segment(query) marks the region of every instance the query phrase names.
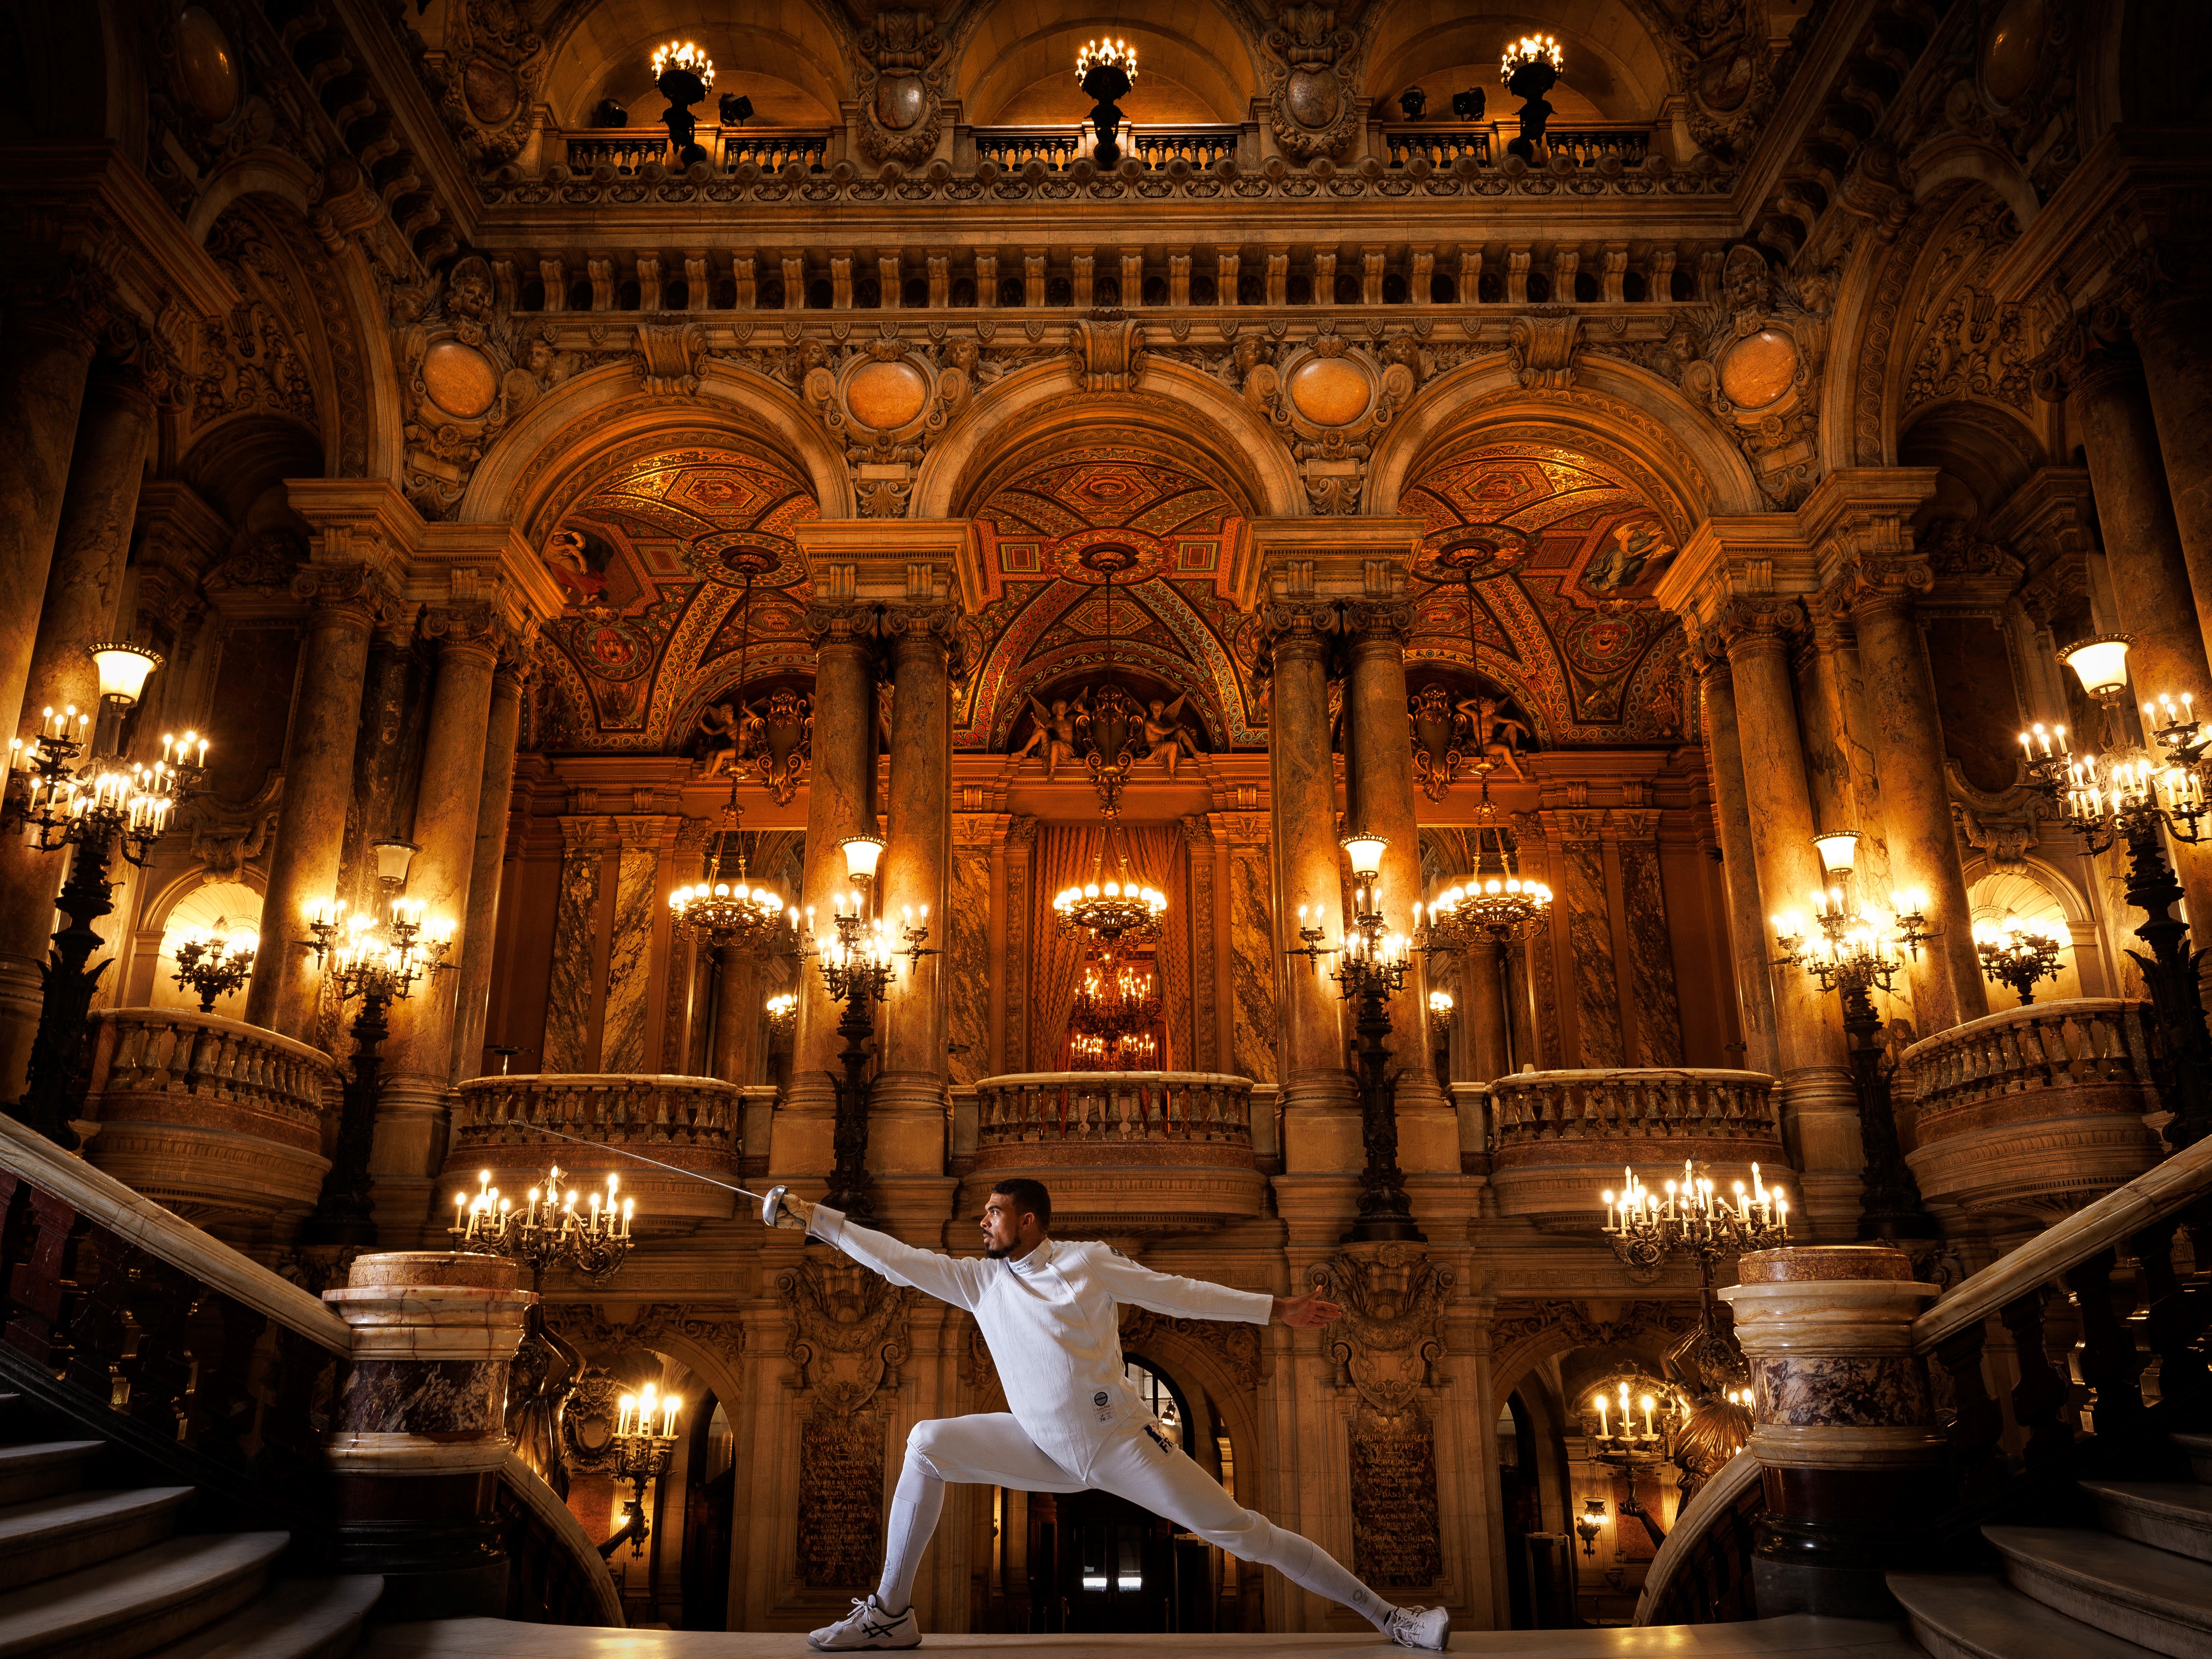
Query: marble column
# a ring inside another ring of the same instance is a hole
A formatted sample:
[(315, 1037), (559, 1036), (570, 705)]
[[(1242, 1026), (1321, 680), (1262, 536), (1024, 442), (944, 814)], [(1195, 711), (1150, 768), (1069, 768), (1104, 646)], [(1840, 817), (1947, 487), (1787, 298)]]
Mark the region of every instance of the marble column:
[(484, 1074), (483, 1051), (497, 915), (507, 844), (525, 673), (518, 662), (502, 662), (495, 672), (484, 740), (484, 754), (462, 938), (465, 941), (458, 976), (452, 1077), (454, 1083)]
[(598, 994), (597, 957), (601, 881), (613, 820), (595, 815), (561, 817), (563, 853), (555, 916), (546, 1021), (538, 1069), (548, 1073), (578, 1073), (597, 1071), (597, 1048), (592, 1038)]
[(1574, 1014), (1574, 1066), (1595, 1069), (1627, 1066), (1617, 958), (1604, 863), (1602, 836), (1606, 812), (1586, 809), (1542, 812), (1547, 840), (1559, 848), (1560, 876), (1554, 886), (1557, 909), (1563, 917), (1568, 937), (1573, 981), (1571, 994), (1565, 1000)]
[[(1821, 884), (1809, 792), (1788, 661), (1785, 629), (1802, 624), (1802, 611), (1795, 603), (1767, 607), (1736, 605), (1721, 624), (1735, 692), (1746, 804), (1759, 884), (1762, 928), (1768, 913), (1805, 908), (1804, 897)], [(1863, 1162), (1856, 1093), (1845, 1059), (1838, 1000), (1802, 969), (1771, 968), (1786, 1139), (1804, 1188), (1806, 1224), (1816, 1238), (1849, 1237), (1856, 1228)]]
[(1911, 1322), (1939, 1289), (1915, 1279), (1910, 1257), (1887, 1246), (1829, 1246), (1747, 1253), (1740, 1260), (1740, 1283), (1717, 1292), (1732, 1305), (1735, 1335), (1751, 1369), (1754, 1407), (1748, 1450), (1759, 1462), (1767, 1504), (1751, 1563), (1760, 1616), (1802, 1613), (1850, 1618), (1894, 1618), (1898, 1610), (1883, 1582), (1885, 1571), (1912, 1566), (1935, 1542), (1928, 1524), (1953, 1498), (1942, 1467), (1947, 1439), (1936, 1423), (1924, 1364), (1912, 1352)]
[(1673, 931), (1668, 920), (1657, 837), (1661, 815), (1656, 807), (1625, 807), (1611, 812), (1608, 829), (1617, 838), (1613, 846), (1620, 869), (1627, 966), (1625, 1006), (1632, 1016), (1632, 1063), (1643, 1066), (1678, 1066), (1683, 1063), (1683, 1033), (1673, 951)]
[[(2195, 602), (2193, 608), (2204, 651), (2212, 655), (2212, 454), (2206, 452), (2205, 434), (2212, 429), (2212, 309), (2201, 292), (2169, 289), (2145, 301), (2130, 316), (2142, 363), (2172, 517)], [(2098, 477), (2100, 517), (2104, 510), (2101, 477)], [(2147, 696), (2165, 688), (2138, 685)], [(2085, 433), (2085, 444), (2095, 442), (2097, 434)], [(2147, 526), (2155, 533), (2155, 519)]]
[[(341, 861), (371, 629), (378, 618), (380, 596), (363, 568), (309, 566), (294, 577), (294, 592), (312, 602), (302, 657), (299, 696), (287, 744), (283, 787), (262, 908), (261, 933), (273, 941), (302, 936), (312, 908), (335, 895)], [(296, 1040), (313, 1041), (323, 971), (310, 951), (276, 948), (259, 951), (247, 993), (244, 1019)]]
[(504, 1422), (510, 1370), (534, 1294), (517, 1288), (518, 1263), (498, 1256), (423, 1252), (363, 1255), (352, 1261), (345, 1287), (324, 1292), (324, 1298), (353, 1330), (353, 1364), (331, 1409), (334, 1422), (326, 1446), (339, 1571), (382, 1575), (380, 1607), (409, 1619), (504, 1614), (508, 1565), (495, 1504), (509, 1443)]
[(1725, 656), (1694, 649), (1690, 657), (1698, 679), (1717, 833), (1721, 851), (1731, 954), (1746, 1048), (1745, 1068), (1772, 1073), (1778, 1066), (1775, 1006), (1766, 920), (1761, 904), (1731, 672)]
[[(8, 294), (4, 331), (0, 331), (0, 428), (8, 436), (0, 446), (0, 587), (13, 601), (0, 611), (0, 737), (18, 736), (40, 618), (36, 597), (44, 594), (72, 468), (72, 459), (100, 316), (88, 293), (64, 299), (48, 288), (26, 286)], [(72, 268), (70, 284), (82, 289), (88, 286)]]
[[(88, 647), (114, 635), (117, 606), (155, 416), (155, 404), (140, 374), (117, 366), (94, 373), (82, 408), (22, 697), (27, 708), (97, 707), (98, 674)], [(64, 857), (34, 851), (18, 836), (0, 837), (0, 1100), (20, 1097), (43, 1000), (42, 967), (55, 925), (53, 898), (67, 865)]]
[(763, 1018), (757, 965), (750, 953), (737, 946), (727, 944), (715, 948), (716, 982), (712, 1055), (712, 1075), (724, 1081), (742, 1085), (753, 1081), (753, 1054)]
[(1176, 1069), (1219, 1072), (1218, 1025), (1214, 841), (1206, 817), (1195, 814), (1182, 817), (1188, 864), (1189, 915), (1180, 923), (1170, 918), (1170, 925), (1188, 927), (1193, 994), (1191, 1053), (1174, 1058)]
[[(1986, 987), (1972, 939), (1972, 917), (1951, 811), (1941, 724), (1921, 637), (1912, 614), (1912, 572), (1925, 580), (1925, 567), (1869, 561), (1861, 566), (1852, 606), (1881, 793), (1891, 879), (1898, 890), (1923, 889), (1929, 894), (1928, 924), (1937, 933), (1921, 950), (1925, 969), (1913, 972), (1916, 1024), (1923, 1037), (1989, 1012)], [(1889, 893), (1857, 883), (1861, 904), (1887, 907)]]
[[(1343, 933), (1343, 884), (1338, 835), (1327, 660), (1334, 605), (1309, 602), (1273, 605), (1265, 612), (1263, 653), (1269, 663), (1272, 685), (1269, 744), (1275, 885), (1271, 949), (1281, 951), (1295, 941), (1300, 906), (1333, 946)], [(1340, 1000), (1324, 971), (1298, 957), (1276, 957), (1280, 1022), (1285, 1170), (1292, 1176), (1357, 1173), (1364, 1163), (1357, 1087), (1346, 1066)], [(1238, 984), (1239, 1009), (1262, 1000)], [(1257, 967), (1240, 954), (1236, 967), (1240, 979)]]
[[(465, 960), (471, 941), (466, 931), (498, 645), (492, 617), (482, 609), (457, 608), (426, 612), (422, 629), (439, 643), (412, 836), (416, 845), (404, 894), (423, 906), (426, 925), (450, 921), (456, 930), (447, 961)], [(445, 1149), (446, 1097), (453, 1075), (456, 989), (441, 973), (418, 982), (410, 998), (394, 1005), (371, 1163), (380, 1230), (420, 1226)]]
[(1489, 1083), (1507, 1073), (1510, 1017), (1506, 1006), (1504, 948), (1485, 936), (1470, 946), (1462, 960), (1461, 981), (1467, 1008), (1463, 1011), (1462, 1029), (1471, 1033), (1471, 1053), (1457, 1073), (1472, 1081)]
[(1038, 820), (1034, 816), (1017, 815), (1010, 818), (1006, 833), (1004, 952), (1000, 963), (1006, 978), (999, 1070), (1002, 1074), (1030, 1070), (1028, 981), (1032, 959), (1032, 869)]
[[(886, 841), (880, 880), (881, 914), (898, 933), (910, 911), (918, 927), (927, 914), (930, 946), (945, 952), (952, 943), (951, 919), (947, 913), (951, 829), (949, 648), (957, 617), (951, 605), (887, 606), (884, 617), (893, 679)], [(948, 1079), (945, 1045), (945, 955), (902, 960), (885, 1010), (883, 1060), (871, 1087), (869, 1169), (878, 1176), (942, 1176)]]
[[(799, 908), (813, 915), (815, 928), (827, 939), (836, 903), (853, 902), (841, 842), (848, 836), (877, 830), (872, 794), (877, 750), (875, 606), (848, 604), (817, 606), (806, 620), (817, 651), (805, 857)], [(772, 1177), (820, 1183), (834, 1168), (833, 1135), (836, 1097), (831, 1074), (841, 1075), (840, 1006), (829, 998), (817, 964), (801, 963), (791, 1083), (777, 1119), (770, 1158)]]
[[(2142, 360), (2131, 350), (2116, 348), (2089, 352), (2072, 380), (2067, 400), (2069, 422), (2081, 436), (2118, 629), (2132, 635), (2127, 665), (2139, 702), (2188, 690), (2203, 704), (2212, 696), (2212, 664), (2208, 664), (2207, 641), (2212, 638), (2212, 589), (2193, 589), (2175, 518)], [(2212, 848), (2169, 844), (2191, 918), (2212, 918)]]

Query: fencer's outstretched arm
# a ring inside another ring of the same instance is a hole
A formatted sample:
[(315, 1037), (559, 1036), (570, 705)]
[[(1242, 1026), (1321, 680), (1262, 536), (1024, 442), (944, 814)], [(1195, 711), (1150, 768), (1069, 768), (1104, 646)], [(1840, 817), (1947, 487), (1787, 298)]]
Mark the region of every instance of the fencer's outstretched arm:
[(854, 1260), (877, 1271), (894, 1285), (915, 1288), (953, 1305), (972, 1311), (983, 1287), (987, 1262), (957, 1258), (909, 1246), (891, 1237), (851, 1223), (840, 1211), (786, 1196), (777, 1224), (788, 1228), (796, 1223), (813, 1237), (833, 1245)]
[(1272, 1296), (1156, 1272), (1115, 1251), (1101, 1253), (1097, 1269), (1117, 1302), (1135, 1305), (1172, 1317), (1224, 1320), (1261, 1324), (1269, 1322), (1275, 1301)]

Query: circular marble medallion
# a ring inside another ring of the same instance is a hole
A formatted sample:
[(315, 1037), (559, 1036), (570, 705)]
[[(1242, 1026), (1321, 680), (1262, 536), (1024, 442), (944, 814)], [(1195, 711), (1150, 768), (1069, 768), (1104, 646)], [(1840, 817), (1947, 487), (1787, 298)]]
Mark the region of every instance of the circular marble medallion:
[(479, 121), (493, 126), (503, 124), (513, 116), (520, 102), (520, 90), (513, 70), (483, 57), (471, 59), (462, 76), (464, 96), (471, 114)]
[(1308, 129), (1322, 129), (1335, 118), (1339, 105), (1339, 84), (1334, 74), (1302, 68), (1293, 70), (1286, 79), (1286, 104), (1292, 117), (1300, 125)]
[(211, 123), (227, 120), (237, 106), (240, 80), (234, 51), (222, 26), (210, 11), (193, 4), (179, 13), (173, 30), (181, 85), (195, 110)]
[(1771, 404), (1791, 387), (1799, 358), (1795, 343), (1784, 333), (1771, 329), (1757, 331), (1737, 343), (1723, 357), (1720, 369), (1721, 387), (1738, 408), (1755, 409)]
[(919, 416), (927, 404), (928, 384), (920, 371), (908, 362), (895, 361), (870, 362), (855, 370), (846, 386), (846, 404), (850, 415), (857, 422), (876, 431), (892, 431), (902, 427)]
[(424, 356), (421, 371), (424, 386), (439, 407), (454, 416), (465, 419), (483, 415), (497, 398), (498, 383), (493, 366), (481, 352), (458, 341), (446, 340), (431, 344)]
[(1337, 427), (1351, 423), (1366, 411), (1371, 397), (1368, 380), (1354, 365), (1341, 359), (1313, 358), (1300, 367), (1291, 375), (1288, 392), (1299, 413), (1319, 427)]
[(1991, 25), (1984, 43), (1983, 81), (1989, 94), (2000, 104), (2008, 105), (2027, 92), (2035, 82), (2048, 29), (2047, 0), (2008, 0)]

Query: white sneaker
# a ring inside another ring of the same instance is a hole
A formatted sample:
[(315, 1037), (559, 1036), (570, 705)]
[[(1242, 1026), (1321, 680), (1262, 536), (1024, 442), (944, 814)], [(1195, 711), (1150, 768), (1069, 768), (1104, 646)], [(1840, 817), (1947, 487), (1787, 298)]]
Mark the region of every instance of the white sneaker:
[(1388, 1622), (1388, 1632), (1393, 1643), (1402, 1647), (1441, 1651), (1448, 1646), (1450, 1627), (1447, 1609), (1439, 1607), (1431, 1608), (1401, 1607), (1394, 1611)]
[(817, 1651), (838, 1651), (872, 1649), (911, 1649), (920, 1646), (921, 1636), (911, 1606), (896, 1616), (889, 1614), (872, 1595), (853, 1600), (853, 1611), (847, 1618), (811, 1632), (808, 1645)]

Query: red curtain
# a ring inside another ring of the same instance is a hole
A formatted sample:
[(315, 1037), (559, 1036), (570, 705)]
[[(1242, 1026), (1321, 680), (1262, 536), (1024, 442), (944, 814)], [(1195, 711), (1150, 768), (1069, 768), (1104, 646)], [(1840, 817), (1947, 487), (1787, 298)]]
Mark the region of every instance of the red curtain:
[[(1032, 978), (1036, 1022), (1031, 1028), (1030, 1064), (1039, 1070), (1058, 1066), (1085, 954), (1083, 940), (1060, 933), (1051, 901), (1063, 889), (1094, 878), (1094, 862), (1107, 850), (1105, 826), (1048, 825), (1039, 828), (1032, 907), (1032, 936), (1036, 942)], [(1193, 1052), (1191, 1019), (1192, 996), (1186, 839), (1179, 824), (1127, 830), (1131, 869), (1139, 880), (1167, 895), (1170, 906), (1156, 957), (1169, 1048), (1162, 1069), (1188, 1069)]]

